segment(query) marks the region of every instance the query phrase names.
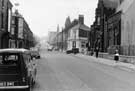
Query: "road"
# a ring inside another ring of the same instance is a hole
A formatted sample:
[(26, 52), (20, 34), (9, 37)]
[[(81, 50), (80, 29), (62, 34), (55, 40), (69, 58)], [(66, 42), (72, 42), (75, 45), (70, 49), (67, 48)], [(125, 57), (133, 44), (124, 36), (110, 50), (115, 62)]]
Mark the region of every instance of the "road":
[(33, 91), (135, 91), (135, 72), (131, 72), (125, 71), (116, 67), (114, 67), (96, 62), (95, 63), (93, 59), (89, 59), (87, 60), (72, 54), (67, 54), (55, 52), (41, 52), (42, 59), (38, 60), (38, 68), (37, 81), (33, 89)]

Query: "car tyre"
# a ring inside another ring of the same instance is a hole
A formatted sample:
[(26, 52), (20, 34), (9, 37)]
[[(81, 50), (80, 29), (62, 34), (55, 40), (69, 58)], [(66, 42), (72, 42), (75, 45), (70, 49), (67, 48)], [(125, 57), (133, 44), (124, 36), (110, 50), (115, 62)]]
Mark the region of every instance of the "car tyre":
[(28, 85), (29, 83), (29, 87), (24, 91), (32, 91), (32, 79), (30, 79)]

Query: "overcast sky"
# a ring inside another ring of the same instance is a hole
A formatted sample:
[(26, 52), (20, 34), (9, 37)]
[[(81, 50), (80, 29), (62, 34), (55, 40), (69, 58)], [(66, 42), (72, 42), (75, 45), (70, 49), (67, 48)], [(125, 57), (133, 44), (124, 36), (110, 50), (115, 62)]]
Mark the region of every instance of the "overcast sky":
[(56, 31), (58, 23), (60, 27), (60, 30), (63, 26), (64, 28), (65, 21), (67, 16), (70, 16), (71, 21), (76, 18), (78, 18), (79, 13), (80, 14), (83, 14), (85, 19), (85, 24), (89, 26), (93, 23), (95, 15), (95, 9), (97, 6), (97, 1), (99, 0), (10, 0), (14, 6), (14, 3), (19, 3), (18, 10), (19, 8), (19, 11), (24, 17), (28, 23), (33, 33), (41, 37), (42, 36), (47, 36), (49, 30), (50, 31)]

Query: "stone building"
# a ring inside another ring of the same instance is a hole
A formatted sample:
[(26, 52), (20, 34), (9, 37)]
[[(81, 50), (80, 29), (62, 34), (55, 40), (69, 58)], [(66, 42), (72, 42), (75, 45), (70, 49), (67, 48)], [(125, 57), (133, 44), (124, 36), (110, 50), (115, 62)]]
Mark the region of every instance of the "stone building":
[(121, 34), (121, 50), (120, 50), (123, 55), (126, 55), (135, 56), (135, 11), (134, 13), (135, 5), (135, 0), (123, 0), (123, 1), (119, 7), (117, 9), (117, 13), (120, 12), (121, 12), (120, 18), (121, 22), (120, 20), (120, 24), (121, 28), (120, 26)]
[(86, 44), (88, 41), (87, 37), (88, 39), (88, 34), (90, 30), (90, 28), (84, 24), (84, 16), (83, 15), (79, 15), (78, 24), (75, 25), (70, 28), (68, 32), (68, 38), (67, 43), (68, 41), (68, 46), (67, 50), (72, 50), (74, 48), (78, 48), (79, 50), (79, 52), (85, 52), (87, 48), (86, 49)]
[[(110, 46), (116, 45), (120, 45), (120, 37), (117, 36), (121, 36), (119, 35), (121, 34), (118, 34), (114, 36), (113, 37), (114, 31), (114, 29), (109, 27), (112, 27), (112, 25), (115, 26), (113, 25), (115, 24), (111, 24), (116, 20), (118, 19), (114, 19), (113, 15), (116, 13), (117, 9), (121, 4), (124, 1), (122, 0), (98, 0), (98, 4), (97, 7), (95, 11), (96, 11), (95, 20), (92, 26), (92, 30), (90, 34), (94, 33), (95, 34), (96, 34), (95, 38), (97, 38), (92, 42), (91, 40), (92, 47), (98, 46), (100, 49), (100, 51), (105, 52), (109, 51), (108, 50), (109, 47), (110, 49)], [(120, 13), (118, 13), (116, 18), (120, 19), (118, 18), (120, 14)], [(99, 41), (99, 43), (98, 44), (94, 44), (98, 42), (95, 41)], [(118, 37), (116, 39), (115, 36), (116, 36)], [(115, 27), (115, 31), (117, 31), (116, 29)], [(121, 31), (117, 32), (117, 33), (121, 33), (119, 32)], [(117, 40), (119, 41), (116, 41)]]
[(9, 39), (10, 35), (9, 34), (11, 27), (11, 21), (12, 9), (12, 5), (10, 1), (8, 0), (0, 0), (0, 48), (8, 48), (9, 46)]
[[(91, 25), (91, 30), (90, 35), (92, 34), (96, 34), (96, 36), (92, 37), (91, 36), (89, 40), (93, 43), (91, 43), (93, 48), (95, 44), (96, 45), (94, 42), (98, 40), (100, 40), (100, 45), (97, 45), (102, 49), (100, 50), (104, 52), (115, 53), (113, 52), (117, 49), (119, 49), (120, 54), (124, 55), (128, 55), (133, 56), (135, 55), (135, 39), (134, 34), (135, 36), (134, 25), (135, 27), (134, 23), (135, 19), (134, 17), (135, 15), (134, 11), (135, 7), (135, 1), (133, 0), (99, 0), (98, 2), (98, 6), (96, 9), (96, 15), (95, 20), (92, 26)], [(91, 40), (95, 39), (93, 38), (97, 39), (92, 42)]]
[(51, 31), (48, 32), (48, 37), (47, 41), (49, 45), (54, 45), (54, 38), (56, 38), (57, 32)]
[[(76, 45), (76, 48), (79, 48), (79, 51), (82, 52), (82, 50), (86, 50), (86, 44), (88, 41), (87, 36), (88, 38), (88, 33), (90, 30), (90, 28), (84, 24), (84, 17), (83, 15), (79, 15), (79, 18), (77, 19), (75, 19), (71, 22), (69, 17), (68, 16), (65, 22), (65, 26), (66, 27), (62, 28), (61, 32), (58, 32), (54, 38), (53, 41), (54, 47), (58, 46), (57, 47), (57, 49), (65, 51), (70, 50), (72, 49), (74, 44)], [(76, 39), (75, 37), (76, 35)], [(58, 31), (58, 28), (57, 29)]]
[(9, 42), (11, 48), (24, 48), (28, 49), (34, 46), (34, 42), (33, 33), (30, 28), (23, 16), (16, 10), (15, 13), (12, 14), (11, 29), (10, 34), (11, 36)]

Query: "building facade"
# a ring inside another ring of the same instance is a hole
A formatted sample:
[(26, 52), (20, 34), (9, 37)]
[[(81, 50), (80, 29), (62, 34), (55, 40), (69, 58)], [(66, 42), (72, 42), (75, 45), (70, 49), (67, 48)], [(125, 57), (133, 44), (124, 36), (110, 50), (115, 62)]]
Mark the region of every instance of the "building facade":
[[(99, 51), (105, 52), (114, 53), (116, 49), (118, 49), (120, 54), (124, 55), (135, 56), (135, 40), (134, 36), (135, 34), (134, 29), (135, 24), (134, 26), (135, 17), (134, 19), (135, 13), (134, 14), (135, 5), (135, 1), (133, 0), (99, 0), (98, 3), (98, 5), (96, 11), (96, 15), (95, 20), (92, 26), (91, 25), (91, 30), (89, 36), (89, 40), (92, 47), (93, 48), (97, 45), (95, 41), (96, 41), (99, 40), (100, 42), (98, 46), (99, 46), (101, 50)], [(94, 34), (97, 36), (92, 36)], [(94, 39), (95, 37), (95, 40)]]
[[(116, 12), (118, 7), (120, 6), (123, 1), (124, 0), (98, 0), (98, 4), (96, 9), (95, 12), (96, 10), (95, 20), (91, 28), (92, 28), (92, 30), (90, 34), (90, 35), (92, 34), (96, 34), (95, 38), (96, 38), (95, 40), (93, 39), (95, 37), (90, 36), (89, 38), (89, 40), (90, 40), (93, 48), (91, 49), (93, 49), (97, 46), (99, 47), (101, 52), (107, 52), (110, 47), (111, 50), (110, 46), (114, 47), (112, 46), (116, 45), (120, 45), (121, 42), (120, 41), (121, 40), (119, 36), (121, 35), (119, 34), (118, 33), (120, 33), (120, 29), (119, 27), (121, 26), (116, 26), (120, 20), (119, 18), (120, 14), (119, 12), (117, 15)], [(116, 31), (118, 35), (114, 35), (114, 29), (116, 30), (115, 34), (116, 34)], [(116, 14), (116, 16), (116, 17), (113, 16)], [(93, 43), (91, 40), (94, 40)], [(114, 21), (117, 20), (118, 17), (118, 21)], [(114, 25), (114, 22), (116, 23)], [(92, 37), (92, 39), (90, 39), (91, 37)], [(115, 37), (117, 36), (117, 38)], [(119, 40), (117, 41), (115, 40)], [(98, 41), (100, 42), (97, 42)], [(97, 43), (99, 44), (96, 44)]]
[(8, 48), (9, 46), (9, 39), (10, 35), (9, 34), (11, 27), (11, 22), (12, 8), (13, 7), (10, 1), (8, 0), (0, 0), (0, 48)]
[(117, 8), (117, 12), (121, 12), (121, 18), (120, 16), (121, 20), (121, 23), (120, 21), (121, 27), (121, 53), (124, 55), (135, 56), (135, 17), (134, 19), (135, 13), (134, 11), (135, 7), (135, 1), (133, 0), (128, 1), (130, 0), (123, 0), (123, 1), (119, 7)]
[(87, 50), (86, 45), (88, 41), (87, 37), (88, 39), (88, 34), (90, 30), (90, 28), (84, 24), (84, 16), (83, 15), (79, 15), (79, 17), (78, 22), (79, 20), (78, 24), (70, 28), (68, 32), (68, 38), (67, 43), (68, 41), (68, 46), (67, 50), (72, 50), (74, 48), (78, 48), (80, 53), (81, 51), (83, 53)]
[(33, 33), (30, 29), (29, 26), (24, 18), (25, 17), (21, 17), (23, 16), (19, 14), (17, 10), (16, 10), (14, 14), (12, 14), (11, 29), (10, 33), (11, 35), (9, 43), (10, 44), (10, 48), (24, 48), (29, 49), (34, 46), (34, 40)]

